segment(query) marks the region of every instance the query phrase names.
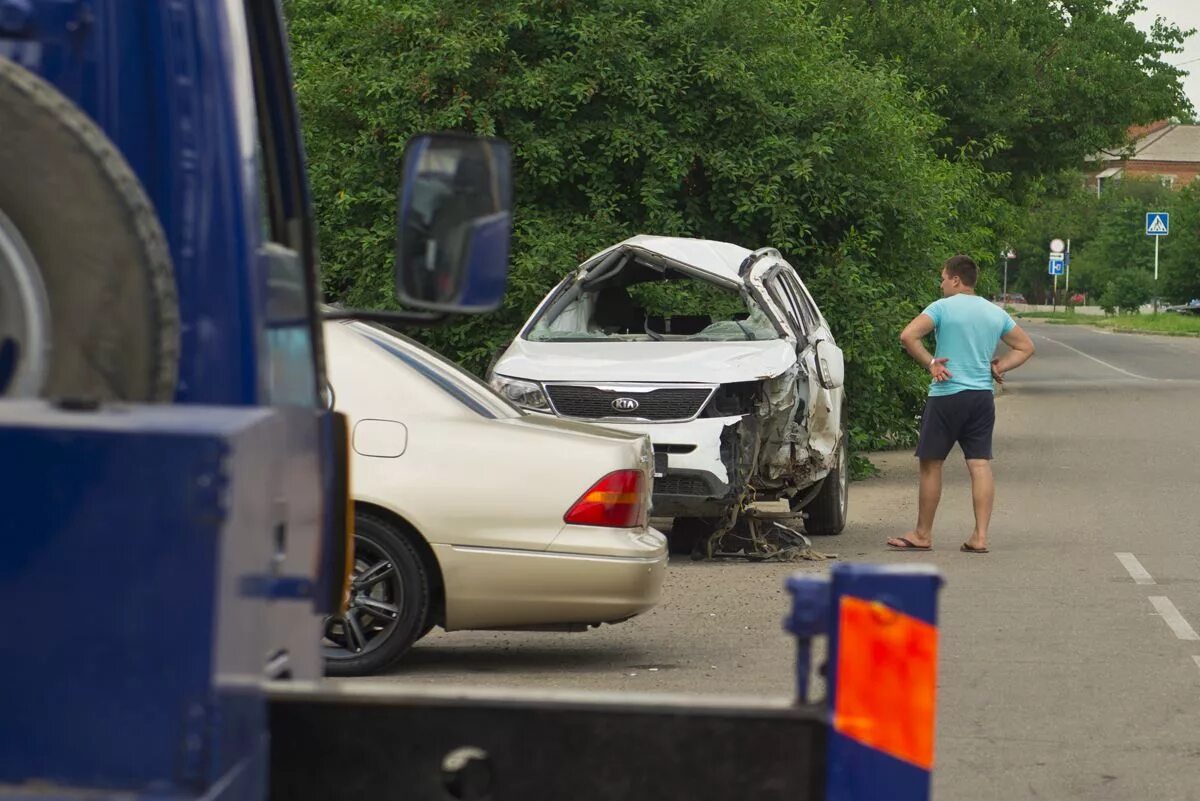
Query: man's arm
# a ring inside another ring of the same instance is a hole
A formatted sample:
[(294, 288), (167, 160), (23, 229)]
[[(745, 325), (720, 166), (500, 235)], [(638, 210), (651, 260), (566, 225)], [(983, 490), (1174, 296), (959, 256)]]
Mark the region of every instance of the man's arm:
[(1035, 347), (1030, 337), (1019, 326), (1015, 326), (1002, 336), (1002, 340), (1011, 350), (1001, 358), (994, 360), (992, 365), (993, 375), (999, 383), (1003, 383), (1004, 374), (1020, 366), (1035, 354)]
[(947, 359), (935, 359), (923, 344), (923, 338), (933, 332), (935, 325), (934, 320), (929, 316), (923, 313), (913, 319), (905, 328), (900, 335), (900, 340), (908, 354), (923, 367), (930, 372), (935, 382), (941, 382), (953, 376), (946, 367)]

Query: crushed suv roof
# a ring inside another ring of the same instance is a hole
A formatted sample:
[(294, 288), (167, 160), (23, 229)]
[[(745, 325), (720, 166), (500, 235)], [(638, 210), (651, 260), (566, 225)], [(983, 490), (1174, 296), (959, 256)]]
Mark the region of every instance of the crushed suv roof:
[(696, 269), (728, 280), (741, 281), (738, 273), (739, 267), (754, 252), (734, 244), (711, 240), (643, 235), (638, 235), (617, 244), (597, 255), (597, 258), (615, 249), (625, 246), (634, 247), (653, 252), (672, 260), (686, 264)]

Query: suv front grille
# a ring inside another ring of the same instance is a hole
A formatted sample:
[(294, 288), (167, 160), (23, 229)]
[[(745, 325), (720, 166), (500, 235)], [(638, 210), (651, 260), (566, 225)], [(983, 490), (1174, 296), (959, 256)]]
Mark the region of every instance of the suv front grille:
[(669, 474), (663, 477), (655, 479), (653, 489), (654, 495), (693, 496), (709, 496), (714, 494), (708, 484), (703, 478), (696, 476)]
[[(708, 387), (672, 387), (643, 391), (625, 391), (580, 385), (548, 384), (546, 389), (555, 411), (562, 416), (587, 419), (622, 418), (667, 421), (687, 420), (697, 416), (714, 390)], [(631, 401), (636, 402), (636, 408), (629, 408)]]

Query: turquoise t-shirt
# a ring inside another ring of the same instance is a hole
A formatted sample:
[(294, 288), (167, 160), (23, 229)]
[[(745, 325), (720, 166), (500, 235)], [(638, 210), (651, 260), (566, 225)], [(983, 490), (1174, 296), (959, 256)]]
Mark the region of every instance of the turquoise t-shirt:
[(933, 320), (937, 339), (936, 357), (949, 359), (945, 366), (953, 376), (945, 382), (931, 382), (929, 396), (945, 396), (968, 390), (992, 390), (991, 362), (1001, 337), (1015, 327), (1015, 322), (1002, 308), (976, 295), (960, 294), (935, 301), (922, 312)]

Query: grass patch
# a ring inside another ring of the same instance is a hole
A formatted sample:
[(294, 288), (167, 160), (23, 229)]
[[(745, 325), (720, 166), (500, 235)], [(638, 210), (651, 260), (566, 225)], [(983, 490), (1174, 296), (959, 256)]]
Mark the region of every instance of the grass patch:
[(1160, 314), (1124, 315), (1104, 319), (1102, 323), (1103, 327), (1153, 333), (1200, 336), (1200, 315), (1169, 313)]
[(1200, 336), (1200, 315), (1170, 313), (1103, 316), (1105, 317), (1069, 312), (1029, 312), (1016, 315), (1018, 319), (1039, 319), (1057, 324), (1086, 325), (1120, 331), (1130, 331), (1176, 335)]

